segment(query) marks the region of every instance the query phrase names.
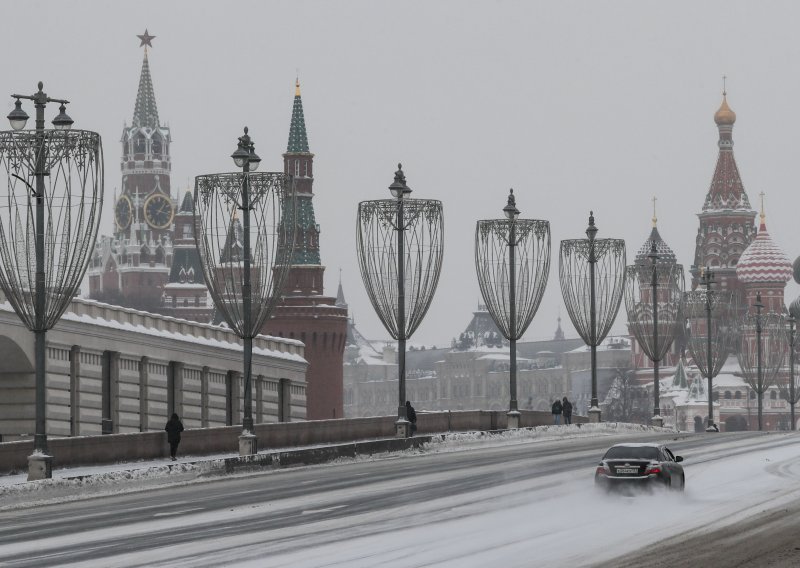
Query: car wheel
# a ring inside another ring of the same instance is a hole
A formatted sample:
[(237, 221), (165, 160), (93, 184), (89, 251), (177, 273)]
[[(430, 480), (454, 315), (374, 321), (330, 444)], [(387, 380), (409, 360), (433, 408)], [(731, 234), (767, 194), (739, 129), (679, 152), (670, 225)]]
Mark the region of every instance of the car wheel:
[(684, 491), (685, 487), (685, 475), (682, 475), (681, 477), (681, 481), (680, 485), (678, 489), (680, 491)]

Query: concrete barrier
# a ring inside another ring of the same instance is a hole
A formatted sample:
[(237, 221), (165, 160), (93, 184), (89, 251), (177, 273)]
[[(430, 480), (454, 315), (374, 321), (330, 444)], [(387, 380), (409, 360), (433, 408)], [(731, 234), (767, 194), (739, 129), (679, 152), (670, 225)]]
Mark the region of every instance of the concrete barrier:
[[(336, 457), (344, 457), (348, 452), (391, 451), (384, 448), (405, 448), (406, 443), (417, 443), (394, 438), (396, 416), (376, 417), (261, 424), (255, 426), (259, 447), (263, 450), (319, 445), (337, 445), (338, 449), (328, 450), (320, 448), (318, 452), (320, 459), (332, 451)], [(138, 433), (48, 439), (49, 452), (54, 456), (54, 467), (130, 462), (166, 457), (169, 451), (165, 432), (151, 431)], [(506, 411), (465, 410), (453, 411), (418, 412), (418, 435), (457, 431), (500, 430), (507, 428)], [(183, 432), (179, 452), (183, 455), (204, 455), (237, 452), (241, 426), (230, 426), (200, 429), (189, 429)], [(27, 459), (34, 449), (32, 440), (0, 443), (0, 474), (27, 471)], [(520, 426), (527, 427), (553, 424), (551, 413), (522, 410)], [(587, 422), (586, 417), (573, 416), (574, 423)], [(278, 461), (297, 459), (288, 453)], [(252, 459), (263, 459), (260, 455)]]

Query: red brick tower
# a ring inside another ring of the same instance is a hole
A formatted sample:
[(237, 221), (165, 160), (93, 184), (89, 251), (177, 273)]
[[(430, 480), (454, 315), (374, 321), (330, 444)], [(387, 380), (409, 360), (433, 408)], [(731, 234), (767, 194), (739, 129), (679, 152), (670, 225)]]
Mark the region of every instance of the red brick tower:
[(298, 339), (306, 343), (305, 356), (309, 363), (307, 374), (307, 418), (311, 420), (343, 418), (343, 356), (346, 340), (348, 316), (347, 307), (336, 306), (336, 298), (324, 296), (323, 281), (325, 267), (321, 265), (319, 245), (320, 228), (315, 219), (313, 204), (313, 155), (309, 150), (300, 91), (299, 80), (296, 86), (287, 150), (283, 155), (285, 172), (294, 176), (296, 181), (297, 210), (294, 217), (295, 241), (290, 270), (282, 290), (283, 299), (264, 326), (262, 332), (270, 335)]
[(160, 312), (163, 305), (163, 290), (169, 279), (173, 250), (174, 219), (177, 205), (170, 188), (171, 160), (170, 153), (171, 137), (170, 128), (160, 123), (149, 65), (147, 49), (155, 36), (150, 36), (146, 30), (144, 35), (138, 36), (145, 49), (132, 123), (124, 126), (121, 140), (122, 150), (121, 161), (122, 183), (120, 195), (115, 199), (114, 208), (115, 229), (113, 236), (103, 236), (98, 240), (89, 270), (90, 297), (101, 301), (150, 312)]
[(740, 257), (755, 237), (755, 212), (752, 208), (742, 183), (733, 152), (732, 129), (737, 117), (728, 105), (724, 91), (723, 101), (714, 118), (719, 130), (719, 155), (713, 177), (702, 210), (698, 215), (700, 222), (697, 235), (694, 263), (691, 268), (692, 290), (698, 287), (702, 268), (708, 266), (713, 270), (717, 289), (735, 291), (740, 306), (744, 300), (743, 287), (736, 274), (736, 268)]

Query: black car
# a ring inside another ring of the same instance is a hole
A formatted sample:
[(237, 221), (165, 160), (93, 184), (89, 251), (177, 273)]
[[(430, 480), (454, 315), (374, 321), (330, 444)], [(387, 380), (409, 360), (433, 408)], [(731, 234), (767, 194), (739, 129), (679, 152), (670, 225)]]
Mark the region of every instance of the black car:
[(664, 445), (652, 443), (625, 443), (615, 445), (608, 449), (596, 469), (594, 478), (596, 486), (607, 489), (622, 488), (662, 486), (683, 491), (685, 484), (685, 477), (683, 467), (678, 463), (684, 460), (681, 456), (676, 456)]

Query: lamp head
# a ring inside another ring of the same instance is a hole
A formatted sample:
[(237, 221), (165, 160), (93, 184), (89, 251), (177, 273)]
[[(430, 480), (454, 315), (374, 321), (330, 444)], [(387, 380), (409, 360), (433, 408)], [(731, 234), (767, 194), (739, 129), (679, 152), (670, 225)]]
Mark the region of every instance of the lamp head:
[(238, 138), (237, 150), (230, 156), (232, 157), (236, 166), (241, 168), (247, 163), (249, 162), (250, 152), (249, 153), (250, 138), (248, 134), (248, 128), (244, 126), (244, 135)]
[(507, 219), (512, 220), (516, 220), (520, 213), (516, 206), (515, 202), (515, 198), (513, 194), (513, 189), (511, 189), (508, 197), (507, 204), (503, 209), (503, 211)]
[(253, 150), (253, 146), (251, 143), (251, 151), (248, 158), (249, 162), (249, 171), (256, 171), (260, 165), (261, 159)]
[(398, 169), (395, 173), (394, 182), (389, 187), (392, 196), (399, 199), (405, 197), (406, 194), (411, 193), (412, 190), (406, 185), (406, 181), (404, 173), (402, 170), (402, 164), (398, 163)]
[(594, 241), (598, 229), (595, 225), (593, 211), (590, 211), (589, 222), (589, 226), (587, 227), (586, 234), (590, 241)]
[(56, 129), (65, 131), (69, 130), (74, 122), (65, 112), (65, 106), (62, 102), (59, 109), (59, 114), (53, 119), (52, 123)]
[(21, 102), (18, 98), (15, 103), (15, 108), (11, 111), (7, 117), (13, 130), (18, 131), (23, 129), (29, 117), (25, 111), (21, 107)]

